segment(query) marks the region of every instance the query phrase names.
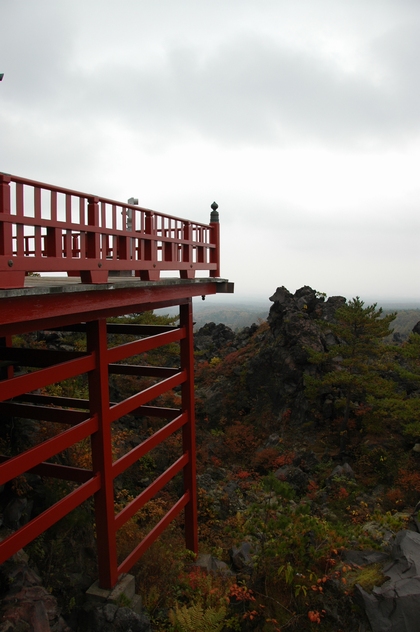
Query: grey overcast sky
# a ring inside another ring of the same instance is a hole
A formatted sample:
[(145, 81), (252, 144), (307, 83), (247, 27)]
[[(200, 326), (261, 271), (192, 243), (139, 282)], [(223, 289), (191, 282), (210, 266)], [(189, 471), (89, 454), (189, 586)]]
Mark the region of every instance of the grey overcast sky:
[(0, 72), (5, 72), (0, 88), (0, 171), (119, 199), (139, 197), (139, 205), (208, 223), (212, 200), (219, 204), (222, 241), (222, 276), (234, 281), (238, 297), (268, 298), (282, 284), (292, 292), (306, 284), (322, 292), (372, 300), (420, 300), (419, 264), (420, 144), (420, 0), (118, 0), (3, 0), (0, 15)]

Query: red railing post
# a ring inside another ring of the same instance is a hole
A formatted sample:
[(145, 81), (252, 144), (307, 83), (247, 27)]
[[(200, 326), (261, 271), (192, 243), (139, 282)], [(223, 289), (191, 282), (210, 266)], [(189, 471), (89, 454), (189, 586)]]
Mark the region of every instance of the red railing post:
[(112, 440), (109, 410), (109, 395), (106, 320), (102, 319), (87, 323), (87, 343), (88, 351), (95, 354), (96, 364), (94, 371), (89, 372), (89, 391), (90, 413), (98, 416), (98, 431), (92, 435), (92, 451), (93, 471), (100, 474), (101, 485), (99, 490), (95, 495), (95, 511), (98, 557), (99, 584), (103, 588), (112, 588), (118, 581), (114, 508), (114, 496), (112, 462)]
[(25, 273), (21, 271), (12, 270), (15, 263), (13, 256), (13, 232), (11, 220), (11, 198), (10, 189), (11, 175), (0, 173), (0, 268), (0, 287), (5, 288), (23, 287), (24, 283)]
[[(82, 252), (81, 255), (82, 259), (93, 259), (97, 261), (98, 269), (92, 270), (81, 270), (81, 281), (84, 283), (105, 283), (108, 279), (108, 270), (101, 270), (103, 264), (101, 260), (101, 250), (100, 243), (101, 235), (96, 231), (90, 231), (87, 228), (86, 239), (86, 253)], [(99, 198), (94, 196), (88, 199), (88, 225), (99, 229)]]
[(46, 250), (45, 255), (49, 257), (61, 259), (63, 255), (62, 230), (56, 226), (57, 220), (57, 191), (51, 191), (50, 209), (51, 211), (51, 219), (54, 224), (52, 227), (47, 227), (47, 232), (45, 240), (45, 246)]
[(0, 173), (0, 255), (12, 256), (12, 225), (8, 222), (3, 220), (7, 220), (10, 213), (10, 184), (11, 178), (9, 175)]
[[(86, 237), (86, 258), (98, 259), (100, 254), (99, 240), (100, 235), (96, 232), (89, 232), (88, 230)], [(88, 201), (88, 225), (94, 227), (99, 227), (99, 197), (91, 197)]]
[(211, 206), (212, 210), (210, 217), (211, 237), (211, 242), (215, 247), (211, 249), (210, 254), (210, 263), (216, 263), (216, 269), (210, 271), (210, 277), (215, 278), (220, 277), (220, 229), (218, 207), (217, 203), (213, 202)]
[(160, 270), (157, 269), (157, 249), (155, 225), (155, 217), (154, 213), (150, 211), (146, 211), (145, 216), (144, 257), (145, 261), (152, 265), (153, 269), (140, 270), (140, 279), (146, 281), (152, 281), (159, 280), (160, 276)]
[(191, 242), (192, 238), (191, 222), (184, 222), (183, 235), (183, 239), (189, 242), (188, 243), (184, 243), (182, 249), (182, 261), (189, 264), (189, 268), (184, 270), (184, 269), (180, 271), (180, 277), (183, 279), (189, 279), (195, 277), (195, 271), (193, 268), (193, 250)]
[(198, 552), (197, 502), (196, 465), (195, 415), (194, 394), (194, 361), (193, 338), (193, 320), (192, 299), (190, 298), (187, 304), (180, 305), (180, 327), (185, 328), (186, 337), (181, 340), (181, 368), (187, 372), (187, 380), (182, 385), (182, 411), (188, 415), (188, 421), (183, 427), (182, 433), (183, 441), (183, 452), (188, 454), (188, 462), (184, 468), (184, 490), (189, 493), (189, 500), (185, 508), (185, 533), (186, 547), (194, 553)]

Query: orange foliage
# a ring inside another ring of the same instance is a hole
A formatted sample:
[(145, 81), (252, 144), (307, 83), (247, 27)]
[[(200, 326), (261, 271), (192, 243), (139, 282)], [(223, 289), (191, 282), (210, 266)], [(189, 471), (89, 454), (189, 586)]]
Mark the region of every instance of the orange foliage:
[(235, 583), (231, 585), (229, 593), (229, 598), (235, 602), (252, 601), (257, 601), (253, 595), (253, 591), (249, 589), (244, 585), (239, 585)]
[(404, 506), (404, 494), (402, 490), (397, 488), (391, 488), (386, 492), (385, 496), (388, 503), (392, 509), (398, 509)]
[(181, 589), (183, 587), (183, 596), (195, 600), (199, 596), (206, 607), (216, 606), (223, 602), (229, 603), (229, 600), (232, 578), (229, 576), (218, 574), (208, 573), (203, 569), (199, 567), (194, 567), (187, 572), (181, 573), (179, 577)]
[(258, 445), (258, 441), (255, 435), (253, 427), (244, 423), (236, 420), (232, 425), (227, 428), (223, 439), (224, 447), (229, 456), (234, 459), (238, 459), (242, 460), (251, 457), (255, 452)]
[(282, 455), (278, 456), (276, 460), (274, 462), (274, 467), (277, 468), (283, 467), (285, 465), (291, 465), (296, 457), (296, 455), (294, 451), (287, 451), (282, 454)]
[(235, 475), (240, 479), (246, 479), (251, 477), (251, 474), (247, 471), (240, 471)]
[(309, 611), (308, 613), (308, 617), (311, 622), (319, 624), (321, 623), (321, 619), (324, 615), (326, 611), (324, 610), (323, 609), (320, 613), (317, 609), (313, 611)]
[[(167, 512), (171, 505), (165, 498), (159, 497), (151, 500), (120, 528), (116, 537), (118, 558), (121, 560), (131, 553), (143, 538), (159, 521)], [(134, 498), (125, 488), (116, 493), (116, 507), (119, 511)]]
[(420, 472), (414, 470), (415, 464), (410, 464), (413, 469), (409, 467), (399, 469), (396, 481), (396, 488), (402, 490), (403, 494), (403, 498), (406, 504), (416, 504), (420, 493)]
[(344, 488), (346, 487), (341, 487), (337, 490), (336, 495), (337, 499), (341, 499), (340, 500), (347, 498), (349, 495), (348, 491)]
[(127, 447), (127, 443), (130, 437), (130, 431), (116, 427), (112, 427), (112, 451), (113, 459), (116, 460), (122, 456), (128, 451)]
[(367, 414), (368, 413), (372, 410), (372, 407), (364, 403), (360, 403), (355, 409), (354, 411), (354, 415), (360, 417)]
[(269, 471), (275, 468), (278, 457), (278, 450), (272, 447), (270, 448), (266, 448), (261, 450), (256, 453), (252, 461), (252, 465), (256, 470), (264, 473)]
[(310, 480), (307, 487), (307, 495), (310, 500), (314, 500), (316, 496), (317, 491), (319, 490), (319, 486), (315, 481), (311, 480)]
[(90, 441), (88, 438), (84, 440), (71, 446), (68, 450), (69, 459), (72, 466), (77, 467), (84, 469), (92, 469), (92, 461)]

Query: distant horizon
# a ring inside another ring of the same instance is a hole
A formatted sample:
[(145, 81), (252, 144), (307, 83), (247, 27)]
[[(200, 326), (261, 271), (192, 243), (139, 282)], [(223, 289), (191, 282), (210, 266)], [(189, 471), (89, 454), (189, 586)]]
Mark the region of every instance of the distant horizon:
[[(233, 303), (238, 304), (257, 304), (261, 305), (266, 302), (271, 306), (270, 296), (273, 296), (277, 288), (284, 286), (292, 294), (302, 287), (306, 285), (317, 291), (319, 290), (311, 286), (310, 283), (304, 283), (294, 289), (286, 285), (286, 283), (279, 283), (269, 291), (265, 297), (261, 292), (261, 286), (256, 293), (245, 293), (243, 290), (235, 291), (231, 294), (219, 294), (207, 296), (207, 300), (225, 304)], [(398, 307), (401, 309), (420, 309), (420, 297), (417, 298), (404, 296), (400, 297), (393, 296), (389, 297), (374, 297), (371, 295), (365, 295), (361, 292), (352, 293), (338, 292), (333, 292), (329, 293), (319, 289), (320, 293), (325, 293), (327, 298), (334, 296), (344, 296), (348, 301), (358, 296), (363, 300), (366, 305), (376, 304), (384, 309)], [(41, 273), (41, 276), (50, 277), (66, 277), (65, 273), (60, 272), (58, 273)], [(228, 278), (229, 282), (233, 282), (235, 287), (235, 278)], [(194, 301), (201, 302), (201, 297), (197, 297)], [(161, 278), (163, 279), (169, 275), (164, 273)]]
[[(420, 309), (420, 298), (408, 297), (391, 297), (389, 298), (383, 297), (363, 296), (362, 294), (346, 295), (345, 292), (326, 294), (326, 300), (333, 296), (344, 296), (347, 300), (351, 300), (357, 296), (367, 305), (376, 304), (384, 309)], [(240, 293), (211, 295), (205, 298), (207, 303), (214, 302), (221, 305), (237, 304), (248, 305), (262, 305), (266, 304), (270, 306), (272, 302), (269, 297), (272, 296), (277, 288), (274, 288), (271, 293), (265, 297), (261, 294), (257, 295), (244, 294)], [(287, 288), (293, 295), (299, 288), (293, 291)], [(202, 299), (198, 298), (196, 300), (199, 305)]]

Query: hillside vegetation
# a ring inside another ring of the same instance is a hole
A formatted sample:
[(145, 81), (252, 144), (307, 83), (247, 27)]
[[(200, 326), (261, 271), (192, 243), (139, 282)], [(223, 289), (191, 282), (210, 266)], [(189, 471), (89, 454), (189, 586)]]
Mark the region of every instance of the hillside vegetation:
[[(392, 324), (392, 327), (395, 333), (399, 335), (403, 340), (410, 336), (414, 327), (420, 320), (420, 309), (399, 309), (395, 312), (396, 316)], [(395, 313), (390, 310), (384, 309), (384, 314)]]

